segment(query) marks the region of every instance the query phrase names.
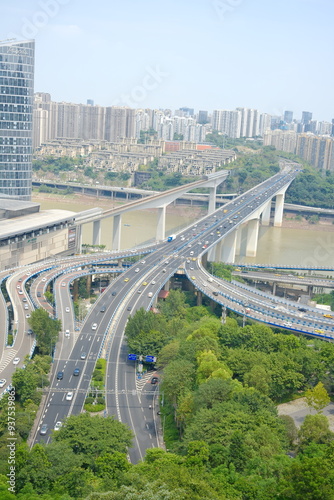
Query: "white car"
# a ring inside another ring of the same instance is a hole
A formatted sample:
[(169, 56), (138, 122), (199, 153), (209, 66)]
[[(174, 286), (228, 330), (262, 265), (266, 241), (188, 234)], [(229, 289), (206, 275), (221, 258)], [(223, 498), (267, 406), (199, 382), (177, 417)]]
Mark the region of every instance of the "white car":
[(151, 283), (153, 285), (157, 284), (155, 283), (157, 282), (153, 280)]
[(26, 314), (26, 318), (28, 319), (32, 316), (29, 314), (30, 313)]
[(147, 262), (144, 260), (140, 262), (142, 263), (140, 264), (145, 264)]
[(23, 293), (23, 291), (22, 290), (18, 290), (18, 293), (22, 295)]
[(65, 334), (64, 334), (66, 338), (69, 338), (70, 336), (70, 330), (66, 329), (65, 332)]
[(64, 281), (61, 286), (64, 287), (66, 286), (66, 283)]
[(66, 399), (67, 401), (71, 401), (73, 398), (73, 392), (71, 391), (66, 394)]
[(42, 279), (43, 282), (46, 282), (46, 278), (44, 276)]
[(56, 423), (54, 427), (54, 431), (56, 431), (60, 430), (61, 426), (62, 428), (62, 423), (63, 422), (60, 421), (56, 422)]
[(68, 307), (65, 308), (66, 313), (69, 313), (70, 312), (70, 308)]
[(13, 360), (13, 364), (16, 365), (20, 362), (20, 358), (19, 357), (15, 357)]
[(92, 326), (92, 330), (96, 330), (97, 328), (97, 323), (93, 323)]
[(18, 290), (19, 289), (22, 287), (19, 285), (16, 286)]
[(139, 268), (136, 268), (135, 271), (135, 273), (138, 273), (139, 272)]
[(4, 387), (6, 383), (6, 379), (0, 379), (0, 388)]

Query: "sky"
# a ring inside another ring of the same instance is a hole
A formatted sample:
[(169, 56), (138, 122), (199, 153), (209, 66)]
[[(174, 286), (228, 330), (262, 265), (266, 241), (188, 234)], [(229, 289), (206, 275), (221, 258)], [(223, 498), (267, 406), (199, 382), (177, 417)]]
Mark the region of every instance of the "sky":
[(196, 110), (231, 109), (248, 106), (273, 115), (282, 115), (285, 110), (293, 110), (295, 119), (300, 119), (302, 111), (313, 111), (313, 119), (329, 121), (334, 117), (332, 93), (334, 76), (333, 53), (333, 38), (334, 0), (65, 0), (2, 0), (0, 10), (0, 40), (11, 38), (36, 40), (35, 91), (50, 93), (53, 101), (84, 103), (89, 99), (102, 106), (125, 105), (136, 108), (175, 109), (187, 106)]

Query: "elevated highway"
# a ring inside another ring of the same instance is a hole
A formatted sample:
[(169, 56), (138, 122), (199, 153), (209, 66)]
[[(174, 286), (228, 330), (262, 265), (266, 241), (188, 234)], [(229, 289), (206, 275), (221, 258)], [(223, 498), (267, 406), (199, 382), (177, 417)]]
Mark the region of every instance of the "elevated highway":
[[(231, 255), (232, 236), (239, 226), (264, 216), (273, 197), (281, 197), (274, 220), (279, 224), (285, 190), (299, 171), (286, 169), (234, 200), (227, 205), (203, 218), (178, 234), (173, 242), (163, 242), (145, 249), (136, 249), (135, 253), (147, 255), (113, 281), (89, 312), (79, 331), (75, 331), (74, 316), (65, 310), (72, 307), (69, 284), (80, 273), (86, 274), (92, 272), (91, 265), (99, 259), (115, 258), (115, 253), (104, 257), (86, 256), (70, 261), (54, 263), (54, 269), (45, 267), (48, 276), (41, 275), (32, 292), (37, 294), (49, 279), (55, 279), (56, 289), (57, 314), (73, 333), (69, 339), (62, 337), (56, 352), (51, 381), (41, 419), (33, 437), (33, 442), (50, 439), (50, 432), (44, 438), (38, 434), (39, 425), (46, 422), (51, 430), (56, 421), (65, 419), (68, 414), (82, 412), (85, 395), (89, 392), (91, 376), (97, 357), (103, 355), (107, 360), (106, 396), (107, 414), (115, 416), (130, 426), (136, 436), (133, 447), (129, 452), (131, 461), (136, 462), (142, 459), (147, 448), (159, 445), (158, 423), (149, 407), (154, 400), (155, 393), (148, 384), (140, 385), (133, 364), (127, 360), (127, 348), (123, 335), (128, 316), (143, 306), (147, 311), (154, 303), (159, 291), (176, 271), (184, 272), (199, 290), (224, 307), (232, 309), (245, 317), (283, 328), (332, 341), (334, 332), (334, 321), (323, 317), (319, 312), (309, 308), (301, 312), (296, 303), (279, 299), (237, 283), (228, 283), (207, 274), (200, 262), (204, 254), (215, 249), (221, 243), (221, 253)], [(255, 250), (254, 224), (250, 232), (250, 249)], [(64, 371), (64, 378), (58, 381), (56, 377), (57, 370)], [(71, 401), (66, 400), (67, 391), (74, 392)], [(80, 368), (79, 376), (73, 376), (74, 368)], [(133, 255), (133, 251), (127, 251), (123, 255)], [(87, 357), (81, 359), (83, 351)]]

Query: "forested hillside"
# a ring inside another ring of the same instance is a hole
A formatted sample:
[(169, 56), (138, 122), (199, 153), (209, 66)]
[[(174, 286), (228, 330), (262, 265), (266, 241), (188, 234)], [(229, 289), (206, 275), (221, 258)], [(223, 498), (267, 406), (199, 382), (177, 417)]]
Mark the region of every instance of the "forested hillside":
[[(167, 300), (160, 303), (160, 314), (139, 310), (129, 321), (126, 331), (130, 348), (143, 353), (157, 353), (160, 382), (159, 386), (164, 404), (160, 408), (167, 450), (149, 449), (143, 462), (132, 466), (126, 459), (126, 448), (131, 442), (131, 431), (111, 417), (91, 417), (87, 414), (70, 417), (60, 431), (55, 432), (51, 443), (45, 446), (36, 444), (30, 451), (25, 442), (26, 436), (17, 435), (16, 452), (16, 496), (7, 491), (7, 465), (6, 396), (1, 401), (0, 476), (0, 499), (16, 498), (23, 500), (54, 500), (91, 499), (130, 500), (137, 498), (148, 500), (215, 500), (332, 500), (334, 496), (334, 433), (329, 430), (327, 418), (321, 414), (321, 409), (328, 401), (327, 391), (332, 394), (334, 383), (334, 345), (323, 342), (291, 335), (281, 331), (275, 332), (262, 324), (251, 323), (242, 328), (234, 318), (228, 318), (225, 324), (207, 307), (189, 307), (182, 292), (171, 291)], [(305, 420), (299, 432), (291, 418), (278, 416), (275, 404), (303, 394), (308, 388), (310, 404), (316, 399), (318, 406)], [(32, 404), (27, 398), (24, 403), (27, 408)]]

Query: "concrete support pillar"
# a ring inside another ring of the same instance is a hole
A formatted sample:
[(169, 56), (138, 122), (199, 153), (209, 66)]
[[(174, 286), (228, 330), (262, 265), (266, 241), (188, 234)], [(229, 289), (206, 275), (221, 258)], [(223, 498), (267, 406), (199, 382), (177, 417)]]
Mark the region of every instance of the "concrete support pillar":
[(236, 233), (235, 250), (235, 255), (240, 255), (241, 247), (241, 241), (243, 225), (241, 225), (236, 229)]
[(170, 289), (170, 280), (168, 280), (163, 287), (163, 288), (165, 291), (169, 291)]
[(281, 227), (282, 223), (283, 214), (284, 202), (285, 194), (278, 194), (280, 195), (276, 195), (275, 209), (274, 222), (274, 226), (277, 227)]
[(215, 252), (215, 262), (220, 262), (222, 259), (222, 250), (223, 240), (220, 240), (216, 245), (214, 248)]
[(277, 285), (275, 282), (273, 284), (272, 293), (275, 297), (276, 294), (276, 291)]
[(121, 258), (122, 259), (118, 259), (117, 264), (117, 266), (121, 268), (122, 266), (123, 259)]
[(93, 245), (100, 245), (101, 243), (101, 220), (98, 220), (93, 222)]
[(121, 234), (121, 216), (120, 214), (113, 216), (113, 225), (112, 244), (112, 250), (119, 250), (120, 248)]
[(87, 275), (86, 285), (86, 289), (90, 296), (90, 292), (92, 281), (92, 275)]
[(216, 209), (216, 194), (217, 188), (216, 186), (208, 188), (210, 189), (209, 195), (208, 214), (209, 214), (213, 213)]
[(163, 207), (158, 207), (158, 218), (157, 222), (156, 239), (157, 241), (161, 241), (164, 240), (165, 236), (165, 231), (166, 211), (166, 205), (161, 206)]
[(82, 251), (82, 226), (81, 224), (77, 226), (76, 231), (76, 247), (75, 251), (80, 254)]
[(271, 200), (270, 200), (265, 207), (263, 212), (262, 213), (262, 225), (265, 226), (269, 226), (270, 222), (271, 208)]
[(222, 249), (223, 249), (222, 258), (223, 262), (233, 264), (235, 260), (236, 245), (237, 231), (233, 231), (227, 235), (223, 240), (223, 244)]
[(197, 292), (197, 306), (201, 306), (202, 304), (202, 293), (199, 289)]
[(257, 219), (253, 219), (248, 222), (247, 238), (246, 251), (246, 256), (248, 257), (252, 257), (256, 256), (258, 239), (259, 224), (259, 220)]

